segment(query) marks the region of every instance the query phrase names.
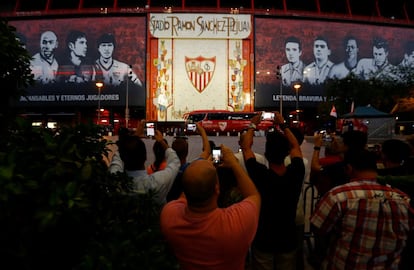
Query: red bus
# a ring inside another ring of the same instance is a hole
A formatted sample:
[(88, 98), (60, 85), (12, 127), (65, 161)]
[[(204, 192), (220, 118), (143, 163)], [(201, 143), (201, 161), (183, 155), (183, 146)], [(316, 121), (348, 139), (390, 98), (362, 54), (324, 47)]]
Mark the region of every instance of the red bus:
[[(248, 128), (249, 124), (251, 123), (250, 119), (256, 115), (261, 112), (234, 112), (226, 110), (197, 110), (191, 112), (184, 115), (185, 125), (186, 123), (186, 133), (190, 134), (194, 133), (195, 123), (200, 122), (208, 134), (236, 134)], [(274, 114), (270, 112), (266, 112), (262, 114), (262, 119), (261, 123), (257, 127), (257, 129), (265, 132), (274, 126), (273, 122), (273, 118)]]

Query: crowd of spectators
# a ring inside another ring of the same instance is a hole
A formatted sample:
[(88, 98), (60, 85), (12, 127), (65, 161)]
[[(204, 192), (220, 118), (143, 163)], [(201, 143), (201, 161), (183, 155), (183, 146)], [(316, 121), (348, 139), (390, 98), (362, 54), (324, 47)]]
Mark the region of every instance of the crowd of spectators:
[[(310, 163), (302, 154), (303, 134), (288, 125), (280, 114), (275, 113), (275, 128), (266, 134), (265, 151), (263, 155), (252, 150), (255, 128), (260, 122), (260, 115), (251, 119), (251, 124), (239, 137), (239, 150), (235, 153), (226, 145), (215, 146), (208, 138), (202, 126), (198, 124), (196, 131), (202, 138), (202, 151), (197, 159), (188, 162), (188, 143), (186, 137), (175, 137), (170, 147), (160, 131), (155, 132), (154, 150), (158, 153), (150, 171), (145, 166), (147, 154), (142, 137), (144, 123), (134, 133), (121, 132), (117, 144), (118, 149), (113, 155), (108, 167), (111, 173), (124, 172), (133, 178), (134, 186), (132, 192), (140, 193), (155, 192), (155, 201), (160, 204), (160, 227), (166, 241), (175, 255), (182, 269), (304, 269), (303, 253), (304, 233), (303, 192), (305, 183), (314, 186), (318, 194), (309, 222), (315, 243), (308, 260), (314, 269), (414, 269), (410, 254), (413, 254), (414, 228), (413, 185), (414, 181), (413, 152), (410, 140), (390, 139), (382, 142), (380, 154), (369, 150), (367, 134), (360, 131), (349, 131), (341, 136), (332, 135), (328, 143), (320, 133), (313, 136), (314, 149)], [(212, 149), (221, 149), (220, 159), (213, 162)]]

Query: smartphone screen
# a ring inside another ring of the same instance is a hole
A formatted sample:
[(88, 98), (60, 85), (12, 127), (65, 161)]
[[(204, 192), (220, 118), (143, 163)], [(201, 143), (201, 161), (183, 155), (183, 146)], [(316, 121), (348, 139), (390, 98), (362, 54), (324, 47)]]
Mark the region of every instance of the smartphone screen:
[(146, 136), (150, 136), (149, 137), (155, 136), (155, 123), (151, 122), (147, 123), (146, 124)]
[(212, 151), (213, 162), (216, 163), (220, 163), (221, 161), (221, 149), (219, 148), (214, 148)]
[(274, 118), (274, 113), (272, 112), (263, 112), (262, 115), (262, 120), (272, 120), (273, 122)]
[(196, 124), (193, 124), (191, 123), (187, 125), (187, 130), (190, 131), (194, 131), (192, 132), (196, 131)]

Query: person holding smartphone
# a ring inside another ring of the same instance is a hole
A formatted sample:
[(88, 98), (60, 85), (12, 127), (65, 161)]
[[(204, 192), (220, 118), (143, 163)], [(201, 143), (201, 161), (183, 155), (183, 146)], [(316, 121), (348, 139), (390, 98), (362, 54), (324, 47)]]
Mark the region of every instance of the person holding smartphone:
[(219, 167), (229, 168), (233, 173), (243, 198), (241, 201), (224, 208), (218, 208), (218, 199), (220, 192), (220, 185), (216, 167), (211, 160), (199, 159), (192, 162), (184, 172), (182, 180), (185, 196), (183, 195), (177, 200), (173, 200), (165, 205), (161, 213), (161, 229), (167, 241), (170, 245), (180, 264), (182, 269), (234, 269), (241, 270), (245, 269), (246, 256), (257, 229), (261, 200), (260, 196), (255, 186), (246, 172), (239, 164), (231, 149), (221, 144), (222, 161)]
[[(191, 162), (187, 162), (187, 158), (189, 150), (188, 148), (189, 146), (186, 137), (176, 137), (172, 144), (172, 147), (176, 152), (180, 160), (181, 165), (179, 171), (169, 192), (167, 196), (167, 202), (178, 199), (183, 192), (183, 188), (182, 179), (184, 172)], [(197, 133), (201, 136), (202, 140), (202, 152), (198, 158), (198, 159), (202, 159), (209, 160), (211, 153), (211, 145), (205, 130), (202, 126), (200, 122), (195, 123)]]
[[(296, 226), (296, 222), (295, 224), (297, 204), (301, 191), (305, 170), (301, 148), (296, 138), (280, 113), (275, 112), (275, 116), (274, 123), (280, 127), (272, 132), (268, 132), (266, 136), (265, 156), (269, 164), (269, 168), (257, 161), (252, 148), (255, 127), (261, 122), (261, 114), (253, 117), (241, 146), (246, 167), (249, 174), (260, 193), (263, 200), (257, 233), (252, 245), (252, 269), (273, 269), (296, 270), (297, 253)], [(290, 154), (291, 162), (289, 165), (285, 166), (285, 158)]]
[[(154, 198), (155, 202), (161, 205), (165, 204), (167, 195), (171, 188), (180, 166), (180, 161), (174, 149), (169, 146), (160, 131), (156, 129), (154, 138), (161, 146), (165, 150), (166, 167), (162, 170), (157, 171), (150, 175), (147, 172), (145, 165), (147, 154), (146, 147), (141, 137), (143, 137), (145, 121), (141, 121), (138, 125), (136, 134), (123, 136), (118, 145), (120, 161), (123, 162), (117, 162), (117, 166), (110, 166), (110, 172), (115, 173), (119, 171), (125, 171), (129, 176), (133, 178), (133, 188), (132, 193), (148, 193), (150, 190), (155, 192)], [(114, 159), (111, 163), (115, 162)]]

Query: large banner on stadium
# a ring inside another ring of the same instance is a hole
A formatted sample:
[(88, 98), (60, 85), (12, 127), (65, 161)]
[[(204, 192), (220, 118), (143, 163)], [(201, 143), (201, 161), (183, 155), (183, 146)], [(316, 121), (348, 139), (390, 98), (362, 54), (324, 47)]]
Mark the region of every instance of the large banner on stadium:
[(296, 100), (295, 83), (300, 85), (298, 96), (300, 107), (314, 107), (325, 101), (324, 84), (329, 79), (343, 79), (351, 73), (361, 79), (366, 80), (374, 79), (393, 80), (404, 80), (404, 74), (400, 73), (407, 67), (414, 67), (414, 29), (408, 28), (322, 21), (263, 18), (255, 18), (255, 106), (278, 108), (281, 98), (286, 106), (294, 107)]
[(245, 14), (205, 14), (193, 13), (187, 14), (151, 13), (148, 19), (148, 30), (150, 34), (149, 47), (149, 56), (151, 65), (147, 67), (151, 81), (147, 106), (147, 118), (159, 121), (182, 121), (185, 114), (191, 111), (203, 109), (215, 110), (248, 111), (252, 110), (253, 47), (253, 35), (252, 16)]
[[(56, 107), (65, 106), (96, 106), (99, 99), (102, 106), (117, 106), (124, 107), (128, 101), (129, 106), (145, 107), (145, 64), (146, 42), (146, 23), (145, 16), (137, 17), (74, 18), (45, 19), (14, 21), (10, 23), (17, 28), (17, 36), (32, 56), (31, 68), (35, 81), (35, 85), (29, 88), (26, 96), (22, 97), (18, 105), (27, 107), (34, 106), (52, 106)], [(98, 87), (96, 82), (103, 82), (102, 86)]]

